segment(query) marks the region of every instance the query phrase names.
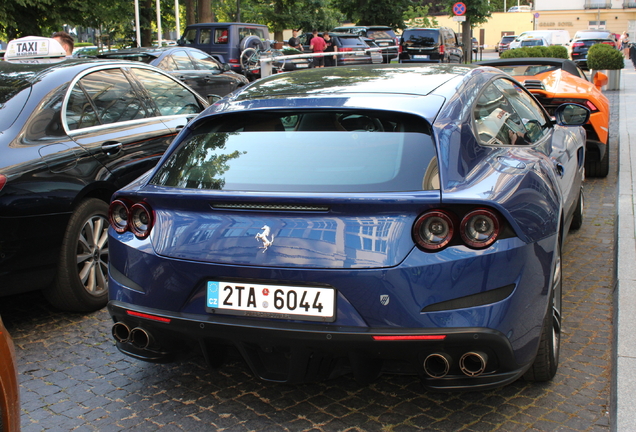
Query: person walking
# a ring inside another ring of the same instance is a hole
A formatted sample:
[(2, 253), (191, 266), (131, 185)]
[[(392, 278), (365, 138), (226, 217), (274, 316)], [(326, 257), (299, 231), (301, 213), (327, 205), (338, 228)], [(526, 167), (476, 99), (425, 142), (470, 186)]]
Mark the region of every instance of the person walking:
[[(318, 35), (318, 31), (313, 29), (313, 37), (310, 42), (310, 46), (309, 49), (314, 53), (323, 53), (326, 47), (326, 44), (324, 39)], [(324, 67), (324, 56), (318, 56), (314, 58), (314, 65), (316, 68), (320, 68)]]
[(629, 53), (629, 57), (631, 60), (636, 71), (636, 43), (630, 43), (629, 46), (628, 51)]
[[(326, 44), (325, 53), (334, 53), (338, 51), (338, 48), (334, 41), (331, 37), (328, 32), (324, 32), (323, 38)], [(328, 55), (324, 57), (324, 63), (326, 67), (333, 66), (337, 65), (337, 55)]]
[(629, 54), (630, 45), (629, 34), (625, 30), (620, 37), (618, 43), (619, 41), (619, 48), (623, 53), (625, 58), (630, 58), (630, 52)]

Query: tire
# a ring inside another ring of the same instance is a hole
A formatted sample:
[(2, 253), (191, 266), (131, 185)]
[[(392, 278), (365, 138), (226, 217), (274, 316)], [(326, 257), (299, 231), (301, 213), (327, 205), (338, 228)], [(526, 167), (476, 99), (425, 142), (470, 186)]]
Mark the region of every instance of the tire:
[(80, 203), (70, 218), (61, 248), (56, 279), (53, 285), (50, 289), (45, 290), (45, 296), (52, 305), (63, 310), (78, 312), (87, 312), (97, 310), (105, 306), (108, 300), (108, 204), (102, 200), (91, 198)]
[(544, 318), (538, 351), (534, 361), (530, 368), (524, 375), (525, 381), (544, 382), (551, 380), (556, 373), (558, 367), (561, 335), (562, 287), (562, 265), (560, 244), (557, 245), (555, 264), (552, 276), (552, 283), (550, 300), (546, 314)]
[(581, 188), (579, 195), (577, 204), (571, 222), (570, 229), (576, 230), (580, 229), (583, 223), (584, 199), (583, 188)]
[[(607, 176), (609, 172), (609, 157), (610, 149), (609, 145), (607, 145), (605, 153), (603, 157), (600, 161), (590, 161), (586, 160), (585, 167), (586, 175), (590, 177), (598, 177), (602, 178)], [(608, 138), (608, 142), (609, 144), (609, 136)]]
[(241, 52), (249, 48), (253, 48), (255, 49), (262, 50), (264, 49), (263, 44), (259, 37), (254, 35), (250, 35), (243, 38), (240, 43), (239, 46)]

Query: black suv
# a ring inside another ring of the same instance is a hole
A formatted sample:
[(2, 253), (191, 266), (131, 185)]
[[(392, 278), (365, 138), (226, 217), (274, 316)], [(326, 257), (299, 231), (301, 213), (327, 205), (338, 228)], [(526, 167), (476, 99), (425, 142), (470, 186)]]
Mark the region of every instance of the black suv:
[(617, 47), (616, 39), (613, 33), (607, 30), (582, 30), (577, 32), (572, 40), (569, 48), (571, 58), (580, 68), (587, 68), (587, 54), (590, 47), (597, 43), (607, 44), (614, 47)]
[(413, 28), (405, 29), (402, 34), (400, 40), (400, 48), (399, 63), (420, 62), (447, 63), (462, 63), (463, 57), (463, 52), (462, 45), (458, 40), (457, 36), (452, 29), (444, 27), (438, 28)]
[(225, 22), (216, 22), (214, 23), (203, 23), (188, 25), (179, 41), (178, 45), (197, 48), (210, 54), (222, 63), (230, 63), (231, 71), (242, 72), (240, 62), (240, 53), (247, 48), (269, 49), (269, 34), (268, 27), (260, 24)]
[(374, 40), (378, 47), (382, 48), (387, 47), (395, 47), (393, 48), (387, 48), (382, 50), (383, 63), (390, 63), (391, 60), (398, 57), (398, 39), (393, 29), (388, 26), (344, 26), (342, 27), (338, 27), (332, 30), (333, 32), (346, 33), (351, 33)]

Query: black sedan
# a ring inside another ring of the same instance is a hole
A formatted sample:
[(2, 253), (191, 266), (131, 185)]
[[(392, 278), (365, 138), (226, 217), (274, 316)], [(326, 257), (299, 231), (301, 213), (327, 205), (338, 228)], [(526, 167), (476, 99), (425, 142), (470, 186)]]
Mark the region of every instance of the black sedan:
[(98, 58), (130, 60), (139, 61), (153, 65), (169, 73), (176, 78), (187, 84), (204, 97), (217, 96), (223, 96), (250, 82), (243, 75), (230, 71), (229, 65), (223, 64), (208, 54), (196, 48), (180, 47), (156, 47), (152, 48), (138, 48), (115, 51), (98, 55)]
[(24, 54), (23, 48), (33, 47), (32, 57), (28, 52), (19, 59), (0, 62), (0, 197), (0, 296), (40, 289), (54, 306), (65, 310), (86, 311), (102, 308), (106, 303), (108, 292), (108, 201), (114, 192), (153, 167), (180, 129), (207, 107), (207, 102), (187, 86), (155, 67), (139, 63), (90, 59), (36, 58), (41, 43), (51, 44), (52, 39), (35, 38), (30, 45), (22, 41), (17, 51), (15, 41), (10, 42), (8, 53)]

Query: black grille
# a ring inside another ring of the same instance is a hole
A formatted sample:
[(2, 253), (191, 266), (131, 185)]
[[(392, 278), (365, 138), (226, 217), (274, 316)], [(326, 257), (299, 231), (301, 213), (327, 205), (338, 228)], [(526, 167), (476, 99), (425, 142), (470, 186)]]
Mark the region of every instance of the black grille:
[(541, 80), (525, 80), (524, 82), (524, 86), (529, 90), (545, 90), (545, 88)]

